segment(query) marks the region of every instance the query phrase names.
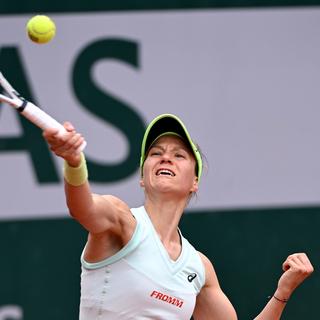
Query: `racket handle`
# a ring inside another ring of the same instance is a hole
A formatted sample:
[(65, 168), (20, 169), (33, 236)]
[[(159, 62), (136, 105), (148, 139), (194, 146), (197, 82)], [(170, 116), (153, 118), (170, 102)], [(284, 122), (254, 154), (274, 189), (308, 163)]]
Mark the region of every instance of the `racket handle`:
[[(66, 129), (64, 128), (62, 124), (57, 121), (41, 109), (32, 103), (31, 102), (27, 102), (26, 106), (24, 108), (20, 113), (26, 118), (37, 126), (43, 130), (50, 128), (54, 128), (59, 130), (57, 134), (61, 136), (67, 133)], [(86, 146), (86, 142), (84, 141), (82, 145), (78, 148), (77, 152), (82, 152)]]

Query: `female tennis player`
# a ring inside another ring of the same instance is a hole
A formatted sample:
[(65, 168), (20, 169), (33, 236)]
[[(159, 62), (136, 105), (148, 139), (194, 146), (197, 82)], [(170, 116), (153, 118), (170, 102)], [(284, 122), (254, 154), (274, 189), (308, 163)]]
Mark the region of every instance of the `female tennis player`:
[[(142, 143), (141, 154), (141, 178), (140, 183), (145, 195), (144, 204), (140, 207), (130, 209), (126, 203), (111, 195), (99, 195), (91, 193), (84, 154), (77, 151), (84, 140), (69, 122), (63, 125), (69, 134), (62, 136), (58, 134), (57, 129), (48, 129), (44, 131), (44, 136), (54, 153), (65, 160), (64, 172), (66, 199), (70, 213), (88, 232), (88, 240), (81, 256), (82, 265), (80, 315), (80, 320), (153, 319), (187, 320), (192, 317), (196, 320), (230, 320), (237, 319), (236, 311), (220, 287), (213, 265), (205, 255), (197, 251), (183, 236), (178, 227), (179, 222), (191, 196), (198, 190), (202, 169), (202, 160), (200, 152), (192, 140), (183, 122), (175, 115), (165, 114), (157, 117), (147, 127)], [(305, 253), (297, 253), (289, 256), (283, 264), (283, 273), (274, 294), (260, 314), (255, 318), (261, 320), (272, 320), (279, 319), (291, 294), (312, 272), (313, 268)]]

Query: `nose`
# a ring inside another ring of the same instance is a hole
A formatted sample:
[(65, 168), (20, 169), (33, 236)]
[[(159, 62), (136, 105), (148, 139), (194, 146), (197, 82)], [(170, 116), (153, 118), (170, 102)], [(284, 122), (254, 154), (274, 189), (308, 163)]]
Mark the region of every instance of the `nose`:
[(167, 153), (163, 153), (161, 159), (161, 163), (172, 163), (170, 155)]

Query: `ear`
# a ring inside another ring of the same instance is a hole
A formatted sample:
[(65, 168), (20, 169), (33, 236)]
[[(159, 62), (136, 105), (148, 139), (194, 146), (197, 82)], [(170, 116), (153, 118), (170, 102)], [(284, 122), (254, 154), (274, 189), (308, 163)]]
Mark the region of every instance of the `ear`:
[(198, 191), (199, 186), (198, 182), (198, 178), (196, 177), (195, 177), (192, 187), (190, 191), (192, 193), (194, 193)]
[(140, 187), (144, 188), (145, 187), (144, 182), (142, 177), (139, 182), (140, 186)]

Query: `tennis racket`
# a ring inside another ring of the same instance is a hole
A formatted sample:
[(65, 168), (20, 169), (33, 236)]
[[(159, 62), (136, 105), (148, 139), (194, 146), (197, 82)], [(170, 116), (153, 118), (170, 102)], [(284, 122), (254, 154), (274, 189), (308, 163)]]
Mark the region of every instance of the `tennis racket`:
[[(28, 101), (19, 94), (11, 85), (6, 79), (0, 71), (0, 84), (3, 89), (7, 95), (0, 94), (0, 102), (6, 103), (10, 105), (20, 112), (23, 116), (40, 128), (44, 130), (48, 128), (54, 128), (59, 130), (58, 135), (62, 136), (67, 133), (66, 129), (57, 121), (48, 114), (34, 104)], [(77, 151), (79, 152), (83, 151), (86, 146), (86, 142), (84, 142)]]

